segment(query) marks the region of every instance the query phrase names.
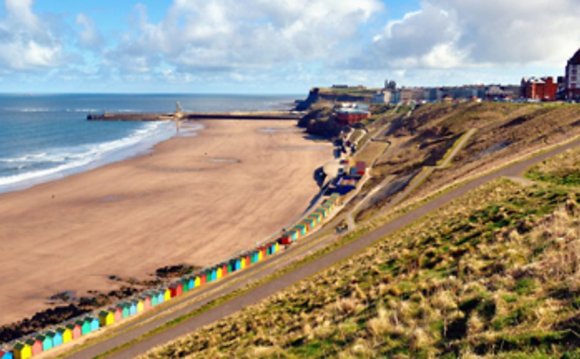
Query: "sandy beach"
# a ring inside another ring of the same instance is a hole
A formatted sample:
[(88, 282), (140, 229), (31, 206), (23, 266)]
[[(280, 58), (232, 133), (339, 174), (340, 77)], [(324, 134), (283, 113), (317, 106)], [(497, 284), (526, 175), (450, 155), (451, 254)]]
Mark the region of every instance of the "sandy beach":
[(0, 325), (16, 321), (48, 307), (47, 297), (63, 291), (72, 291), (81, 296), (89, 290), (109, 291), (119, 285), (107, 279), (109, 275), (145, 279), (159, 267), (183, 263), (199, 266), (214, 264), (244, 250), (249, 249), (287, 225), (305, 210), (318, 189), (313, 177), (314, 170), (332, 158), (330, 144), (308, 140), (293, 121), (212, 121), (203, 123), (207, 127), (194, 137), (177, 137), (157, 145), (151, 153), (21, 191), (0, 195)]

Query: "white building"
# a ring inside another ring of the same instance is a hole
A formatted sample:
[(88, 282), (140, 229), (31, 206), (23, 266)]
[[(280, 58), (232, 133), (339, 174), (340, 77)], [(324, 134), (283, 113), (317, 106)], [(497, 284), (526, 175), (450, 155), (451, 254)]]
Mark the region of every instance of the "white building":
[(384, 90), (377, 92), (373, 97), (371, 101), (374, 104), (388, 104), (391, 102), (392, 96), (392, 92), (389, 90)]
[(565, 78), (565, 95), (567, 99), (571, 99), (580, 100), (580, 48), (568, 62), (566, 67)]

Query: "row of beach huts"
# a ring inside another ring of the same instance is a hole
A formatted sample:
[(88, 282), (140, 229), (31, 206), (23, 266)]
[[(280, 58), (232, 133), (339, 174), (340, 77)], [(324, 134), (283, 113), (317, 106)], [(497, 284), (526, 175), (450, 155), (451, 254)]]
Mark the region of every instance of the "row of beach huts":
[(310, 233), (326, 219), (340, 202), (340, 195), (336, 193), (324, 200), (322, 204), (289, 230), (285, 230), (280, 237), (256, 248), (217, 265), (183, 277), (169, 285), (147, 291), (131, 299), (125, 300), (112, 307), (74, 319), (38, 334), (28, 336), (19, 340), (7, 347), (0, 347), (0, 359), (27, 359), (71, 342), (119, 322), (136, 316), (208, 283), (218, 281), (232, 273), (238, 272), (279, 252), (284, 246), (289, 245)]

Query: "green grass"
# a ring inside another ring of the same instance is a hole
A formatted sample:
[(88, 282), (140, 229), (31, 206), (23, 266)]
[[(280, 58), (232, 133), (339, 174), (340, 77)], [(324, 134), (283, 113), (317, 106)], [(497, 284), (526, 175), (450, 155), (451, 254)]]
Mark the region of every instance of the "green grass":
[(569, 186), (576, 187), (580, 186), (580, 148), (576, 148), (568, 151), (552, 159), (550, 159), (534, 167), (527, 172), (526, 176), (530, 179), (562, 186)]

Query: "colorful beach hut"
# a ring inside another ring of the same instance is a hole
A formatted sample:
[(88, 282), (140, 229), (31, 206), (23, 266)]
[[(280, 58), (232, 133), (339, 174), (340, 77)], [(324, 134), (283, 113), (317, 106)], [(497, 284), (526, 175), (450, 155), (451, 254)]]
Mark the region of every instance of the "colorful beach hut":
[(194, 289), (195, 287), (195, 277), (191, 276), (193, 277), (189, 277), (187, 281), (188, 281), (188, 291), (190, 291)]
[(71, 329), (65, 326), (58, 329), (56, 330), (62, 333), (62, 340), (63, 344), (69, 343), (69, 342), (73, 340), (73, 334)]
[(81, 328), (81, 332), (83, 336), (91, 333), (91, 325), (92, 321), (91, 318), (87, 317), (85, 317), (81, 322), (80, 320)]
[(133, 316), (137, 314), (137, 302), (138, 301), (134, 300), (129, 303), (129, 312), (130, 316)]
[(78, 321), (75, 322), (67, 325), (67, 327), (72, 333), (72, 339), (75, 340), (81, 337), (82, 335), (82, 322)]
[(166, 288), (164, 291), (164, 301), (168, 301), (171, 300), (171, 292), (169, 288)]
[(178, 286), (177, 284), (173, 284), (169, 287), (171, 298), (177, 297), (178, 295), (178, 289), (177, 291)]
[(161, 289), (156, 293), (155, 293), (157, 300), (157, 306), (165, 301), (165, 291)]
[(40, 355), (39, 354), (43, 352), (43, 347), (44, 337), (41, 335), (37, 335), (34, 339), (30, 339), (30, 340), (26, 342), (30, 345), (31, 345), (32, 351), (32, 356)]
[(54, 331), (53, 339), (53, 347), (58, 347), (62, 345), (63, 343), (63, 333), (62, 328), (59, 328)]
[(53, 344), (54, 332), (50, 331), (47, 331), (43, 336), (43, 352), (51, 350), (53, 348)]
[(317, 210), (310, 215), (317, 220), (317, 224), (319, 224), (323, 221), (324, 215)]
[(126, 303), (121, 303), (118, 305), (121, 309), (122, 319), (125, 319), (129, 317), (130, 315), (130, 308), (128, 304)]
[(101, 327), (103, 327), (111, 325), (115, 322), (115, 317), (114, 312), (112, 312), (108, 310), (104, 310), (98, 313), (100, 314), (98, 315)]
[(305, 223), (300, 223), (295, 227), (299, 230), (300, 236), (301, 237), (306, 235), (308, 231), (308, 225)]
[(145, 304), (144, 297), (143, 299), (142, 297), (138, 299), (136, 303), (137, 303), (136, 308), (137, 308), (137, 312), (138, 314), (144, 312), (145, 308)]
[(0, 359), (14, 359), (13, 352), (8, 350), (0, 349)]
[(189, 292), (192, 288), (189, 287), (189, 277), (185, 277), (187, 278), (183, 278), (180, 280), (181, 286), (182, 284), (183, 293), (185, 293)]
[(151, 307), (154, 307), (158, 305), (158, 297), (157, 293), (151, 293), (150, 296), (151, 303)]
[(229, 263), (226, 263), (222, 264), (222, 277), (226, 277), (229, 273)]
[(114, 309), (113, 312), (115, 318), (115, 322), (120, 322), (123, 318), (123, 308), (121, 304), (117, 304)]
[(91, 332), (95, 332), (99, 330), (100, 328), (100, 322), (98, 318), (96, 317), (91, 317), (89, 318), (91, 321)]
[(292, 230), (289, 231), (290, 236), (293, 241), (297, 241), (301, 235), (301, 231), (300, 228), (297, 227), (299, 226), (295, 226)]
[(27, 343), (19, 343), (21, 342), (14, 344), (13, 351), (15, 359), (28, 359), (32, 357), (32, 350), (31, 346)]
[(146, 311), (152, 308), (152, 302), (153, 296), (150, 292), (146, 294), (141, 298), (143, 299), (144, 311)]

